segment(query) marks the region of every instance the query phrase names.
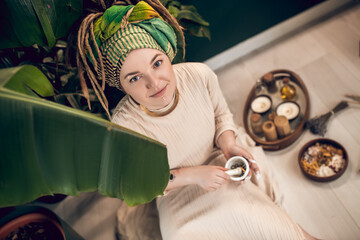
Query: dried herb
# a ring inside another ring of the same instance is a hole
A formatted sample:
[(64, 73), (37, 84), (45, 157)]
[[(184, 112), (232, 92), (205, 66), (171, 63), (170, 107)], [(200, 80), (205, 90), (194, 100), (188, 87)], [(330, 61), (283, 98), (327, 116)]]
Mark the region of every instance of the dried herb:
[(349, 94), (345, 95), (346, 97), (351, 99), (357, 102), (358, 103), (360, 103), (360, 96), (356, 95), (352, 95)]
[(327, 130), (327, 124), (329, 119), (336, 113), (345, 108), (348, 107), (348, 102), (344, 101), (341, 101), (336, 107), (329, 112), (320, 116), (318, 116), (314, 118), (308, 120), (306, 124), (306, 127), (310, 129), (310, 130), (313, 134), (317, 134), (323, 136), (324, 136)]

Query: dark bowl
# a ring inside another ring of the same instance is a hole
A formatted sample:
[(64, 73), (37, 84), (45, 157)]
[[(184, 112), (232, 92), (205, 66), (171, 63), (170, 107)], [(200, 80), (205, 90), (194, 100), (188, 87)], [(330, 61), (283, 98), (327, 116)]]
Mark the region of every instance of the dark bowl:
[[(348, 155), (344, 147), (339, 143), (333, 140), (325, 138), (319, 138), (310, 141), (303, 146), (300, 151), (298, 157), (298, 163), (303, 174), (307, 177), (315, 181), (321, 182), (325, 182), (332, 181), (340, 177), (345, 171), (348, 165)], [(322, 177), (313, 175), (309, 173), (304, 170), (301, 164), (301, 159), (303, 155), (307, 150), (310, 147), (316, 144), (316, 143), (332, 145), (334, 147), (343, 151), (343, 157), (345, 161), (344, 167), (338, 172), (334, 175), (326, 177)]]

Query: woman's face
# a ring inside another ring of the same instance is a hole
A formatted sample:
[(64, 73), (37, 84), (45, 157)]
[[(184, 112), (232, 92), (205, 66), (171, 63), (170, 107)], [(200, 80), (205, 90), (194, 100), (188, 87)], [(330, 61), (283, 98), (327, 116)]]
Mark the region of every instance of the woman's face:
[(145, 48), (147, 49), (136, 49), (131, 51), (125, 60), (120, 73), (120, 81), (124, 91), (128, 94), (137, 102), (150, 110), (159, 109), (168, 105), (173, 98), (176, 87), (176, 80), (172, 65), (167, 55), (157, 50)]

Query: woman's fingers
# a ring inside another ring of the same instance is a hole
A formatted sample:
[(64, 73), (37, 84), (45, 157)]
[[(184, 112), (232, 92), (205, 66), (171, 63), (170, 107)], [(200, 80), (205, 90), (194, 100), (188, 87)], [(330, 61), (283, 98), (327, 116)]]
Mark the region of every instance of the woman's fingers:
[(214, 191), (222, 187), (222, 184), (217, 183), (213, 183), (206, 188), (208, 191)]
[(249, 160), (250, 159), (254, 159), (254, 158), (250, 153), (246, 152), (244, 155), (244, 157), (248, 159)]
[(258, 178), (262, 177), (261, 176), (260, 170), (255, 160), (251, 159), (252, 160), (248, 159), (250, 167), (254, 172), (256, 177)]
[(224, 172), (222, 173), (220, 173), (216, 175), (218, 177), (224, 180), (225, 181), (229, 181), (230, 179), (230, 175)]
[[(218, 189), (222, 187), (222, 186), (228, 182), (228, 179), (224, 177), (216, 177), (209, 185), (210, 188), (213, 188)], [(227, 175), (226, 173), (225, 175)], [(230, 180), (230, 177), (229, 178)]]
[(227, 171), (228, 169), (224, 167), (218, 166), (216, 166), (216, 168), (222, 171)]
[(227, 181), (227, 180), (223, 178), (220, 178), (215, 180), (215, 184), (223, 185), (224, 184), (229, 181)]
[(243, 148), (239, 147), (241, 150), (242, 155), (241, 153), (241, 155), (247, 159), (254, 159), (254, 158), (251, 153), (250, 153), (246, 150)]
[(249, 171), (248, 177), (247, 175), (246, 178), (240, 181), (241, 184), (248, 182), (251, 178), (252, 174), (252, 171)]
[(254, 163), (256, 164), (256, 160), (255, 160), (252, 158), (248, 158), (247, 160), (249, 161), (247, 162)]
[[(217, 166), (207, 166), (206, 168), (209, 170), (208, 174), (204, 175), (203, 181), (201, 185), (202, 187), (208, 191), (214, 191), (222, 187), (226, 184), (231, 180), (231, 176), (226, 173), (228, 169), (223, 167)], [(252, 159), (248, 161), (250, 166), (251, 170), (248, 175), (244, 180), (240, 181), (235, 181), (235, 183), (240, 184), (241, 184), (245, 183), (249, 181), (253, 173), (254, 173), (257, 178), (260, 173), (260, 171), (258, 165), (257, 165), (255, 160)]]
[(253, 170), (257, 178), (258, 178), (262, 175), (260, 175), (260, 170), (257, 164), (256, 165), (256, 160), (254, 160), (254, 158), (251, 153), (250, 153), (246, 150), (244, 148), (238, 147), (235, 149), (239, 149), (241, 153), (241, 155), (247, 159), (249, 163), (250, 168)]
[(241, 184), (247, 183), (251, 178), (251, 175), (248, 175), (245, 179), (241, 180), (240, 183)]
[(224, 171), (230, 170), (228, 169), (223, 167), (217, 166), (217, 169), (221, 170), (216, 172), (216, 176), (220, 178), (226, 180), (224, 181), (228, 181), (230, 180), (230, 176)]
[(208, 187), (204, 190), (210, 191), (214, 191), (218, 189), (214, 187), (213, 187)]

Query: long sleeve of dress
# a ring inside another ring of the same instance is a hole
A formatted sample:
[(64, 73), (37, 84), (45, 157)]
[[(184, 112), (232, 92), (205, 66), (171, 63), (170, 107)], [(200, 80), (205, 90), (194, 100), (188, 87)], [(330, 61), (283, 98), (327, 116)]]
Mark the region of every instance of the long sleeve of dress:
[(280, 191), (275, 177), (273, 175), (267, 163), (262, 160), (266, 158), (264, 153), (260, 147), (255, 147), (255, 142), (246, 133), (244, 128), (236, 126), (233, 120), (233, 115), (230, 111), (220, 88), (217, 76), (215, 73), (204, 64), (202, 66), (207, 73), (204, 79), (214, 109), (215, 117), (215, 142), (218, 147), (217, 141), (220, 135), (225, 131), (230, 130), (234, 131), (236, 138), (237, 145), (238, 144), (246, 149), (255, 156), (259, 166), (263, 173), (261, 180), (254, 177), (251, 179), (253, 183), (262, 189), (277, 205), (281, 206), (283, 200), (283, 196)]
[(214, 111), (215, 117), (215, 142), (217, 146), (219, 146), (217, 141), (221, 134), (228, 130), (232, 130), (235, 134), (237, 129), (233, 120), (233, 115), (230, 111), (228, 107), (227, 103), (223, 95), (219, 85), (217, 76), (207, 65), (203, 64), (204, 72), (206, 72), (205, 79), (205, 83), (210, 96)]

